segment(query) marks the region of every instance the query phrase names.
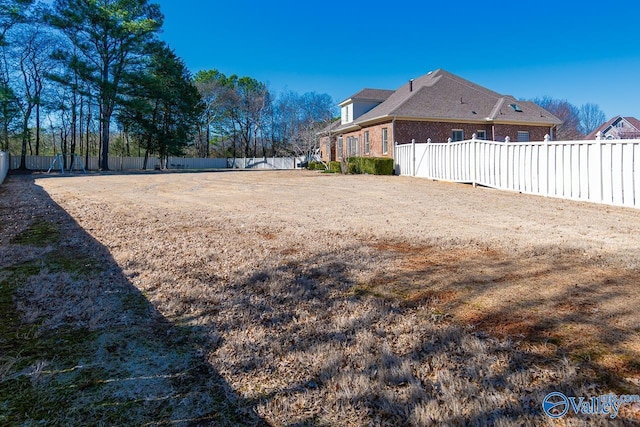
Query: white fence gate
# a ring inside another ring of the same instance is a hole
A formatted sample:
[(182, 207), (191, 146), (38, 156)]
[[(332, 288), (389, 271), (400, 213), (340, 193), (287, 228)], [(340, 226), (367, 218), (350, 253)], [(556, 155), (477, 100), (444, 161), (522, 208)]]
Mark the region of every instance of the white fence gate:
[(518, 143), (487, 141), (475, 139), (453, 143), (417, 143), (396, 145), (395, 150), (396, 173), (400, 175), (421, 177), (439, 180), (476, 184), (499, 189), (546, 196), (614, 205), (640, 208), (640, 140), (604, 140), (599, 137), (594, 141), (550, 141)]

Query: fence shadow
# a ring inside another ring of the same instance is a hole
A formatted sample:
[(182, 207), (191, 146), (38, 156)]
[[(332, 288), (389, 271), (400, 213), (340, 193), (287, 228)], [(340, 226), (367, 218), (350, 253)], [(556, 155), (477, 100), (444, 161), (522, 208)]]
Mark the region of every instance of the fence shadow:
[[(497, 300), (497, 304), (465, 318), (463, 309), (469, 302), (491, 297), (507, 281), (549, 274), (550, 281), (567, 274), (573, 267), (570, 260), (550, 262), (539, 270), (526, 270), (518, 260), (495, 255), (484, 259), (452, 257), (443, 251), (431, 254), (429, 259), (441, 259), (440, 264), (414, 262), (393, 270), (392, 263), (412, 252), (399, 253), (390, 247), (375, 247), (374, 261), (387, 267), (372, 270), (372, 253), (365, 244), (302, 256), (277, 257), (261, 260), (262, 268), (243, 272), (227, 286), (216, 289), (216, 322), (225, 339), (212, 358), (214, 363), (225, 364), (225, 376), (243, 384), (262, 414), (276, 425), (551, 425), (551, 420), (542, 412), (542, 400), (551, 391), (561, 391), (570, 396), (598, 396), (610, 391), (621, 393), (632, 391), (621, 376), (601, 361), (576, 358), (585, 342), (554, 341), (555, 326), (583, 324), (585, 328), (595, 328), (593, 339), (617, 349), (636, 333), (630, 328), (607, 329), (597, 324), (610, 315), (628, 315), (625, 309), (599, 314), (557, 308), (566, 300), (582, 304), (572, 288), (564, 287), (550, 297), (533, 297), (518, 307), (514, 301)], [(637, 413), (622, 412), (614, 421), (606, 416), (576, 417), (571, 422), (599, 425), (627, 425), (637, 420)], [(585, 305), (590, 303), (608, 283), (597, 280), (581, 284)], [(524, 315), (544, 306), (560, 311), (554, 319)], [(621, 303), (631, 296), (624, 290), (613, 297)], [(637, 276), (630, 272), (608, 280), (624, 280)], [(447, 275), (446, 287), (438, 286)], [(630, 364), (625, 372), (636, 372)], [(455, 296), (464, 291), (464, 299)]]
[(0, 367), (0, 425), (16, 425), (42, 423), (49, 425), (229, 425), (268, 425), (255, 412), (251, 402), (242, 399), (205, 358), (219, 343), (214, 325), (206, 333), (192, 326), (172, 323), (162, 316), (121, 270), (106, 248), (88, 234), (28, 176), (8, 176), (0, 190)]

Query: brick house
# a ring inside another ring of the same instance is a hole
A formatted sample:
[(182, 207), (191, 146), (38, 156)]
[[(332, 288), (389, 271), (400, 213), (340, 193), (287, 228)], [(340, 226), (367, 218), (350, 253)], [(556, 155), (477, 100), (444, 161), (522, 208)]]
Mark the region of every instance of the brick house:
[(321, 151), (323, 160), (338, 160), (344, 157), (356, 156), (393, 157), (393, 143), (410, 143), (413, 138), (418, 142), (430, 141), (436, 143), (469, 139), (476, 133), (477, 138), (503, 142), (507, 136), (512, 142), (541, 141), (548, 133), (553, 139), (555, 127), (563, 122), (533, 102), (515, 100), (512, 96), (502, 95), (463, 79), (446, 71), (439, 69), (409, 82), (395, 91), (374, 89), (364, 89), (339, 104), (341, 108), (341, 118), (321, 133)]
[(602, 125), (584, 138), (587, 140), (595, 140), (598, 132), (602, 132), (602, 138), (607, 139), (640, 139), (640, 120), (633, 117), (628, 117), (616, 116)]

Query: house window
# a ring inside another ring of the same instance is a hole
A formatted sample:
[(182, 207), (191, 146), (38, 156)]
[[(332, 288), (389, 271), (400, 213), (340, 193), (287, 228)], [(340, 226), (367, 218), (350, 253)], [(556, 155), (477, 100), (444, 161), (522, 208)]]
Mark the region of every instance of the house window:
[(327, 155), (328, 160), (331, 160), (332, 155), (331, 152), (331, 143), (329, 142), (328, 141), (325, 145), (325, 147)]
[(355, 137), (349, 137), (348, 140), (348, 154), (349, 156), (353, 156), (357, 155), (357, 151), (358, 139)]
[(343, 156), (343, 138), (341, 135), (338, 139), (338, 150), (337, 154), (338, 158), (342, 158)]
[(618, 128), (624, 128), (624, 123), (622, 120), (620, 121), (616, 124), (617, 129)]
[(484, 130), (477, 130), (476, 134), (476, 138), (480, 140), (486, 140), (486, 131)]
[(529, 132), (527, 131), (518, 131), (518, 142), (528, 142), (530, 141), (529, 136)]
[(452, 131), (452, 138), (451, 138), (453, 142), (460, 141), (464, 140), (464, 131), (459, 129), (455, 129), (453, 130)]
[(383, 154), (388, 154), (388, 130), (387, 128), (383, 128), (382, 131), (382, 148)]
[(365, 154), (368, 155), (370, 154), (370, 148), (369, 131), (365, 131), (364, 134), (364, 146)]

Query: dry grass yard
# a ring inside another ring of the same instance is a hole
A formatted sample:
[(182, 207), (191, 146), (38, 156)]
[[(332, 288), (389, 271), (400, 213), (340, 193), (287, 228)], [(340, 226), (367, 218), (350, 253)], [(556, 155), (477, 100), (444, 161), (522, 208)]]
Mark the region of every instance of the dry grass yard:
[(516, 194), (411, 178), (331, 175), (299, 171), (277, 172), (232, 171), (205, 173), (108, 174), (70, 177), (12, 176), (0, 187), (0, 425), (32, 425), (44, 420), (51, 425), (272, 425), (276, 426), (461, 425), (531, 426), (640, 425), (640, 404), (623, 406), (618, 417), (571, 415), (554, 422), (541, 411), (544, 395), (556, 390), (571, 396), (640, 393), (640, 211)]

